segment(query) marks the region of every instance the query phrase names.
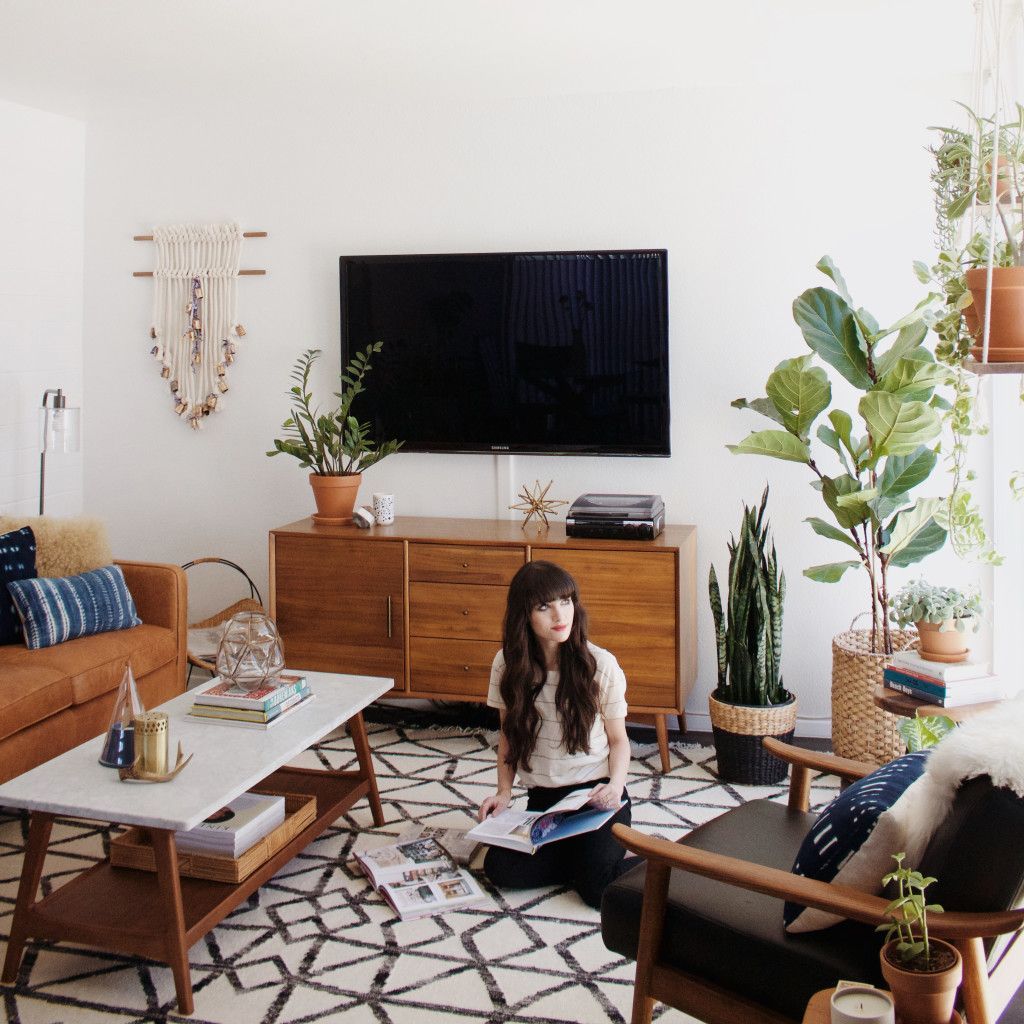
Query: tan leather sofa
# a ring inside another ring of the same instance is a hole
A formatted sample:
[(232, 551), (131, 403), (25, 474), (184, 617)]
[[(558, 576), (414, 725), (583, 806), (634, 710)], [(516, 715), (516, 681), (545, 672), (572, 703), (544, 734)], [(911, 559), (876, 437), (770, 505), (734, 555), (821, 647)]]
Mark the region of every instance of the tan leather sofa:
[[(183, 571), (176, 565), (119, 561), (143, 624), (134, 628), (78, 638), (49, 648), (29, 650), (22, 645), (0, 645), (0, 783), (106, 731), (125, 664), (129, 658), (144, 707), (151, 708), (185, 690), (187, 628), (186, 623), (187, 584)], [(96, 739), (98, 758), (102, 740)]]

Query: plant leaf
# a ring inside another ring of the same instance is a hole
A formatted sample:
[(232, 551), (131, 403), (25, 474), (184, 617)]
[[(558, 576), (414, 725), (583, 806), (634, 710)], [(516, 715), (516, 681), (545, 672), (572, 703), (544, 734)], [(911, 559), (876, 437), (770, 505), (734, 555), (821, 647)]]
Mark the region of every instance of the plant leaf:
[(848, 305), (852, 306), (852, 301), (845, 281), (837, 266), (835, 265), (830, 256), (826, 255), (819, 259), (815, 267), (827, 276), (833, 281), (840, 296)]
[(831, 400), (831, 387), (826, 371), (812, 365), (812, 357), (807, 355), (780, 362), (769, 377), (766, 385), (767, 395), (780, 415), (787, 430), (806, 441), (812, 423), (822, 411), (827, 408)]
[(883, 391), (871, 391), (860, 399), (858, 409), (866, 424), (871, 437), (874, 457), (908, 454), (924, 443), (936, 437), (942, 428), (938, 414), (925, 403), (918, 401), (905, 401)]
[(765, 430), (752, 433), (737, 445), (726, 445), (728, 449), (735, 454), (751, 454), (769, 456), (788, 461), (807, 463), (810, 458), (809, 448), (803, 441), (786, 431), (774, 430)]
[(880, 377), (877, 388), (907, 400), (926, 401), (931, 398), (935, 388), (943, 386), (951, 382), (951, 373), (947, 367), (935, 361), (926, 349), (917, 349), (907, 357), (899, 359), (884, 377)]
[(884, 353), (875, 356), (875, 367), (878, 378), (883, 378), (888, 374), (898, 361), (919, 347), (926, 337), (928, 328), (924, 322), (917, 322), (908, 325), (901, 329), (889, 349)]
[(935, 522), (935, 513), (944, 502), (941, 498), (918, 499), (915, 505), (901, 512), (896, 518), (887, 542), (878, 550), (889, 558), (890, 563), (904, 567), (917, 561), (939, 549), (945, 541), (946, 531)]
[(861, 565), (861, 561), (845, 561), (809, 567), (803, 571), (804, 575), (814, 581), (830, 583), (838, 582), (848, 569), (856, 568)]
[(855, 496), (863, 496), (863, 488), (857, 479), (849, 475), (843, 475), (831, 478), (827, 477), (822, 481), (822, 496), (827, 506), (832, 512), (841, 527), (849, 529), (868, 521), (871, 517), (871, 511), (864, 500), (856, 501)]
[(908, 455), (895, 455), (888, 457), (878, 483), (879, 494), (883, 496), (896, 497), (905, 494), (925, 480), (930, 475), (936, 464), (938, 458), (937, 454), (926, 446), (921, 445)]
[(863, 390), (872, 387), (874, 382), (867, 371), (866, 350), (854, 316), (849, 306), (839, 295), (827, 288), (814, 288), (804, 292), (793, 302), (793, 315), (808, 346), (852, 384)]
[(897, 724), (897, 730), (906, 743), (908, 752), (912, 753), (932, 747), (956, 727), (956, 723), (947, 717), (940, 715), (926, 715), (910, 718), (902, 718)]
[(808, 517), (804, 521), (810, 524), (815, 533), (821, 536), (841, 542), (859, 551), (856, 541), (848, 534), (819, 518), (815, 517)]
[(730, 403), (732, 407), (740, 409), (748, 409), (767, 417), (781, 426), (785, 426), (782, 416), (770, 399), (764, 397), (750, 400), (743, 398), (738, 398)]

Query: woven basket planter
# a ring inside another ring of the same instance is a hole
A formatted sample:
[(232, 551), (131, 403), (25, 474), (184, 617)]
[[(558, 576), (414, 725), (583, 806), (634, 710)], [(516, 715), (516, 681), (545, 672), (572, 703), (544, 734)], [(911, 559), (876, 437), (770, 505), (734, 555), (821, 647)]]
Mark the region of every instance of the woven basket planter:
[(712, 694), (709, 698), (710, 714), (717, 760), (717, 774), (725, 781), (744, 784), (765, 785), (782, 781), (787, 776), (788, 764), (763, 749), (762, 737), (772, 736), (786, 742), (792, 739), (795, 729), (797, 713), (796, 699), (791, 695), (789, 700), (783, 704), (766, 707), (733, 704), (720, 701)]
[[(899, 718), (876, 707), (873, 698), (876, 689), (884, 685), (884, 671), (892, 656), (870, 652), (870, 630), (849, 630), (834, 637), (832, 643), (833, 658), (831, 703), (832, 709), (832, 750), (839, 756), (881, 765), (905, 753), (905, 745), (896, 728)], [(917, 632), (895, 630), (891, 633), (894, 651), (912, 647), (917, 639)]]

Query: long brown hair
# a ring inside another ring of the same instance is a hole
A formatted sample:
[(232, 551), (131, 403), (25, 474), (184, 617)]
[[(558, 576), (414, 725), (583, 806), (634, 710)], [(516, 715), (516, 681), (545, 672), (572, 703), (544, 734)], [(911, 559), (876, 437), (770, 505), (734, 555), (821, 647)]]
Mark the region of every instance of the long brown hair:
[(530, 771), (530, 758), (535, 748), (540, 721), (536, 700), (545, 680), (547, 669), (542, 649), (531, 627), (530, 615), (538, 606), (563, 598), (571, 598), (574, 608), (574, 618), (569, 636), (559, 647), (559, 678), (555, 701), (562, 724), (564, 746), (570, 754), (589, 751), (589, 737), (599, 709), (596, 662), (587, 645), (587, 614), (580, 602), (576, 582), (566, 570), (550, 562), (532, 560), (518, 571), (509, 586), (503, 631), (503, 649), (505, 668), (498, 687), (506, 708), (503, 729), (508, 745), (507, 764)]

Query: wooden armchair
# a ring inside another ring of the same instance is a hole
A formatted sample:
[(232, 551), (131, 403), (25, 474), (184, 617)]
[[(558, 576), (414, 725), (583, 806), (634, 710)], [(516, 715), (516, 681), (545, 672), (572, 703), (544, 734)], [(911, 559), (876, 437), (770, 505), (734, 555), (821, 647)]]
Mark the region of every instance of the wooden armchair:
[[(886, 899), (843, 886), (795, 876), (789, 871), (801, 841), (817, 816), (807, 812), (811, 773), (826, 772), (851, 781), (870, 773), (876, 766), (791, 746), (769, 738), (764, 745), (793, 766), (788, 806), (768, 800), (751, 801), (701, 826), (675, 844), (617, 824), (613, 830), (619, 841), (645, 861), (606, 889), (602, 909), (602, 930), (606, 947), (637, 961), (632, 1024), (650, 1024), (655, 999), (670, 1004), (708, 1024), (799, 1023), (811, 995), (843, 978), (884, 986), (877, 961), (881, 938), (873, 928), (884, 921)], [(962, 784), (948, 816), (926, 849), (919, 868), (940, 879), (929, 892), (948, 911), (930, 918), (931, 933), (954, 943), (964, 956), (964, 978), (960, 996), (970, 1024), (994, 1024), (1024, 977), (1024, 939), (1017, 935), (991, 942), (984, 939), (1014, 933), (1024, 925), (1024, 910), (1017, 910), (1024, 890), (1024, 800), (981, 777)], [(819, 932), (790, 935), (783, 930), (782, 911), (786, 899), (838, 914), (849, 920)]]

